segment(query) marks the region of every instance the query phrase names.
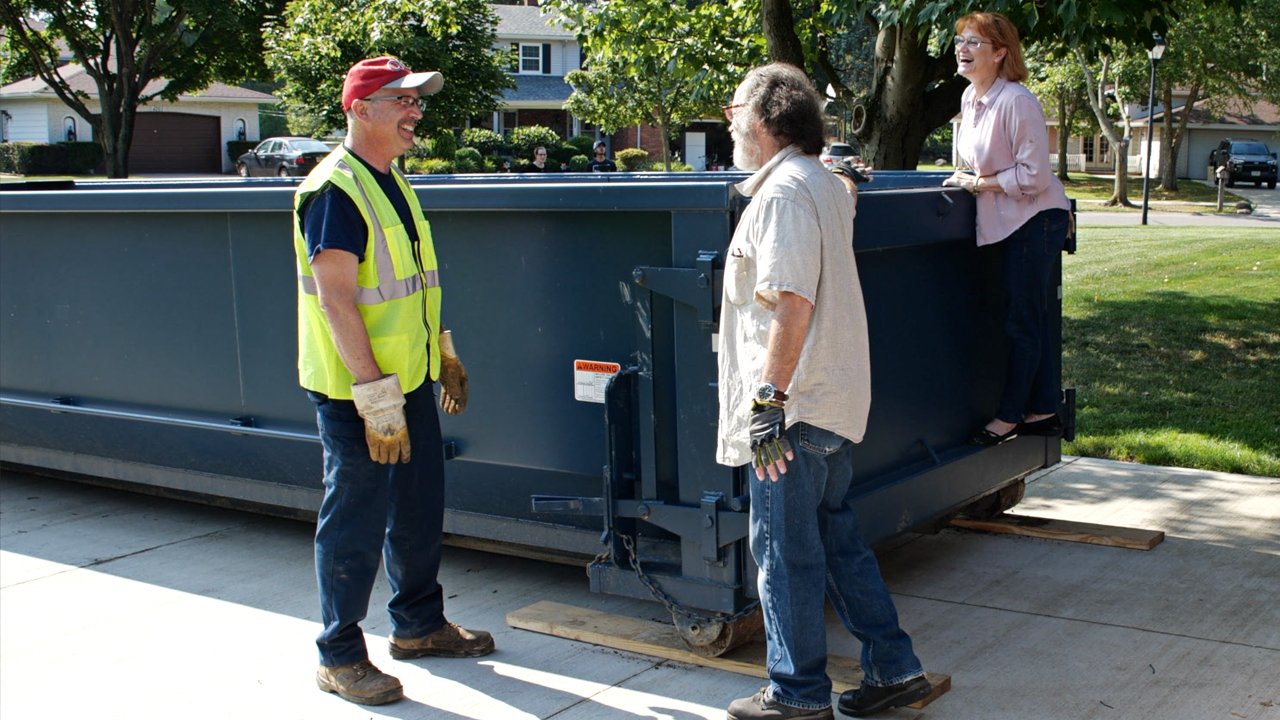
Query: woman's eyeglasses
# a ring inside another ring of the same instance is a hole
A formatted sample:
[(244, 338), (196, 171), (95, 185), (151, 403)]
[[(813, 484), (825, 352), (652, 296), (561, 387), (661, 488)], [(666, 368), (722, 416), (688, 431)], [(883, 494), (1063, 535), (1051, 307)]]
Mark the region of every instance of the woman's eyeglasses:
[(984, 44), (995, 44), (991, 42), (982, 40), (976, 37), (968, 37), (954, 36), (953, 41), (954, 48), (958, 48), (964, 46), (971, 50), (976, 50)]

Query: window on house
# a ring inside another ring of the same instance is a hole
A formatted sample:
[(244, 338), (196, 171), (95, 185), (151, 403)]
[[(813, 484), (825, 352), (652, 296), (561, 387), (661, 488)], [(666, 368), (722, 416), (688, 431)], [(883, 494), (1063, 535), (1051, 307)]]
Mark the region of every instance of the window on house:
[(504, 134), (517, 127), (517, 122), (518, 120), (516, 111), (506, 111), (502, 113), (501, 122), (501, 128), (500, 132)]
[(1099, 149), (1102, 162), (1108, 162), (1109, 152), (1109, 143), (1106, 137), (1104, 136), (1099, 138)]
[(245, 141), (247, 138), (247, 129), (245, 120), (241, 118), (237, 118), (235, 121), (235, 132), (236, 140), (241, 141)]
[(75, 142), (77, 139), (76, 123), (73, 117), (68, 116), (63, 119), (63, 140), (69, 142)]
[(1086, 162), (1094, 162), (1095, 158), (1094, 149), (1094, 137), (1085, 137), (1083, 140), (1083, 152)]
[(520, 49), (520, 73), (543, 73), (543, 68), (542, 62), (543, 58), (542, 44), (521, 44)]

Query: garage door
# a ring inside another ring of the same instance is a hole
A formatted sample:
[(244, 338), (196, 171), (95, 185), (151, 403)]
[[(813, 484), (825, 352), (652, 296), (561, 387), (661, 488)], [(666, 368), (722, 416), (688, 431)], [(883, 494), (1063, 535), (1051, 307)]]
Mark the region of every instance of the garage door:
[(215, 116), (154, 112), (139, 112), (135, 117), (135, 129), (131, 147), (129, 167), (130, 173), (218, 173), (222, 172), (220, 133), (220, 119)]

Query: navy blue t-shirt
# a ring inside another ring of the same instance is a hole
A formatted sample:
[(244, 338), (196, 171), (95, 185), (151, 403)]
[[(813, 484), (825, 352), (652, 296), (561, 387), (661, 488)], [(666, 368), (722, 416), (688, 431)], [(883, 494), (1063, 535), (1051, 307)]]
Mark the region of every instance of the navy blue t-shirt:
[[(303, 219), (303, 232), (309, 258), (313, 258), (321, 249), (341, 249), (353, 253), (360, 261), (364, 261), (364, 254), (368, 239), (368, 228), (354, 200), (332, 184), (327, 184), (308, 199), (301, 210)], [(384, 194), (388, 197), (405, 227), (415, 249), (419, 240), (413, 215), (407, 202), (397, 183), (393, 174), (379, 172), (348, 149), (348, 153), (369, 170)]]

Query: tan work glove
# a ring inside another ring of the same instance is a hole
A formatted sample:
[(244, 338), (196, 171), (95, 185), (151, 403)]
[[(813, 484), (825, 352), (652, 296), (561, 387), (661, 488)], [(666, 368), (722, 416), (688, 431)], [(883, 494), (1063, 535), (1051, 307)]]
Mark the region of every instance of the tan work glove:
[(441, 364), (439, 378), (441, 388), (440, 397), (440, 406), (447, 415), (458, 415), (465, 411), (469, 393), (469, 385), (467, 373), (454, 348), (451, 331), (445, 331), (440, 334), (439, 342), (441, 354)]
[(352, 385), (353, 400), (359, 415), (364, 421), (366, 439), (371, 458), (378, 463), (384, 464), (407, 463), (410, 459), (410, 441), (404, 409), (405, 399), (397, 375), (393, 373), (375, 381)]

